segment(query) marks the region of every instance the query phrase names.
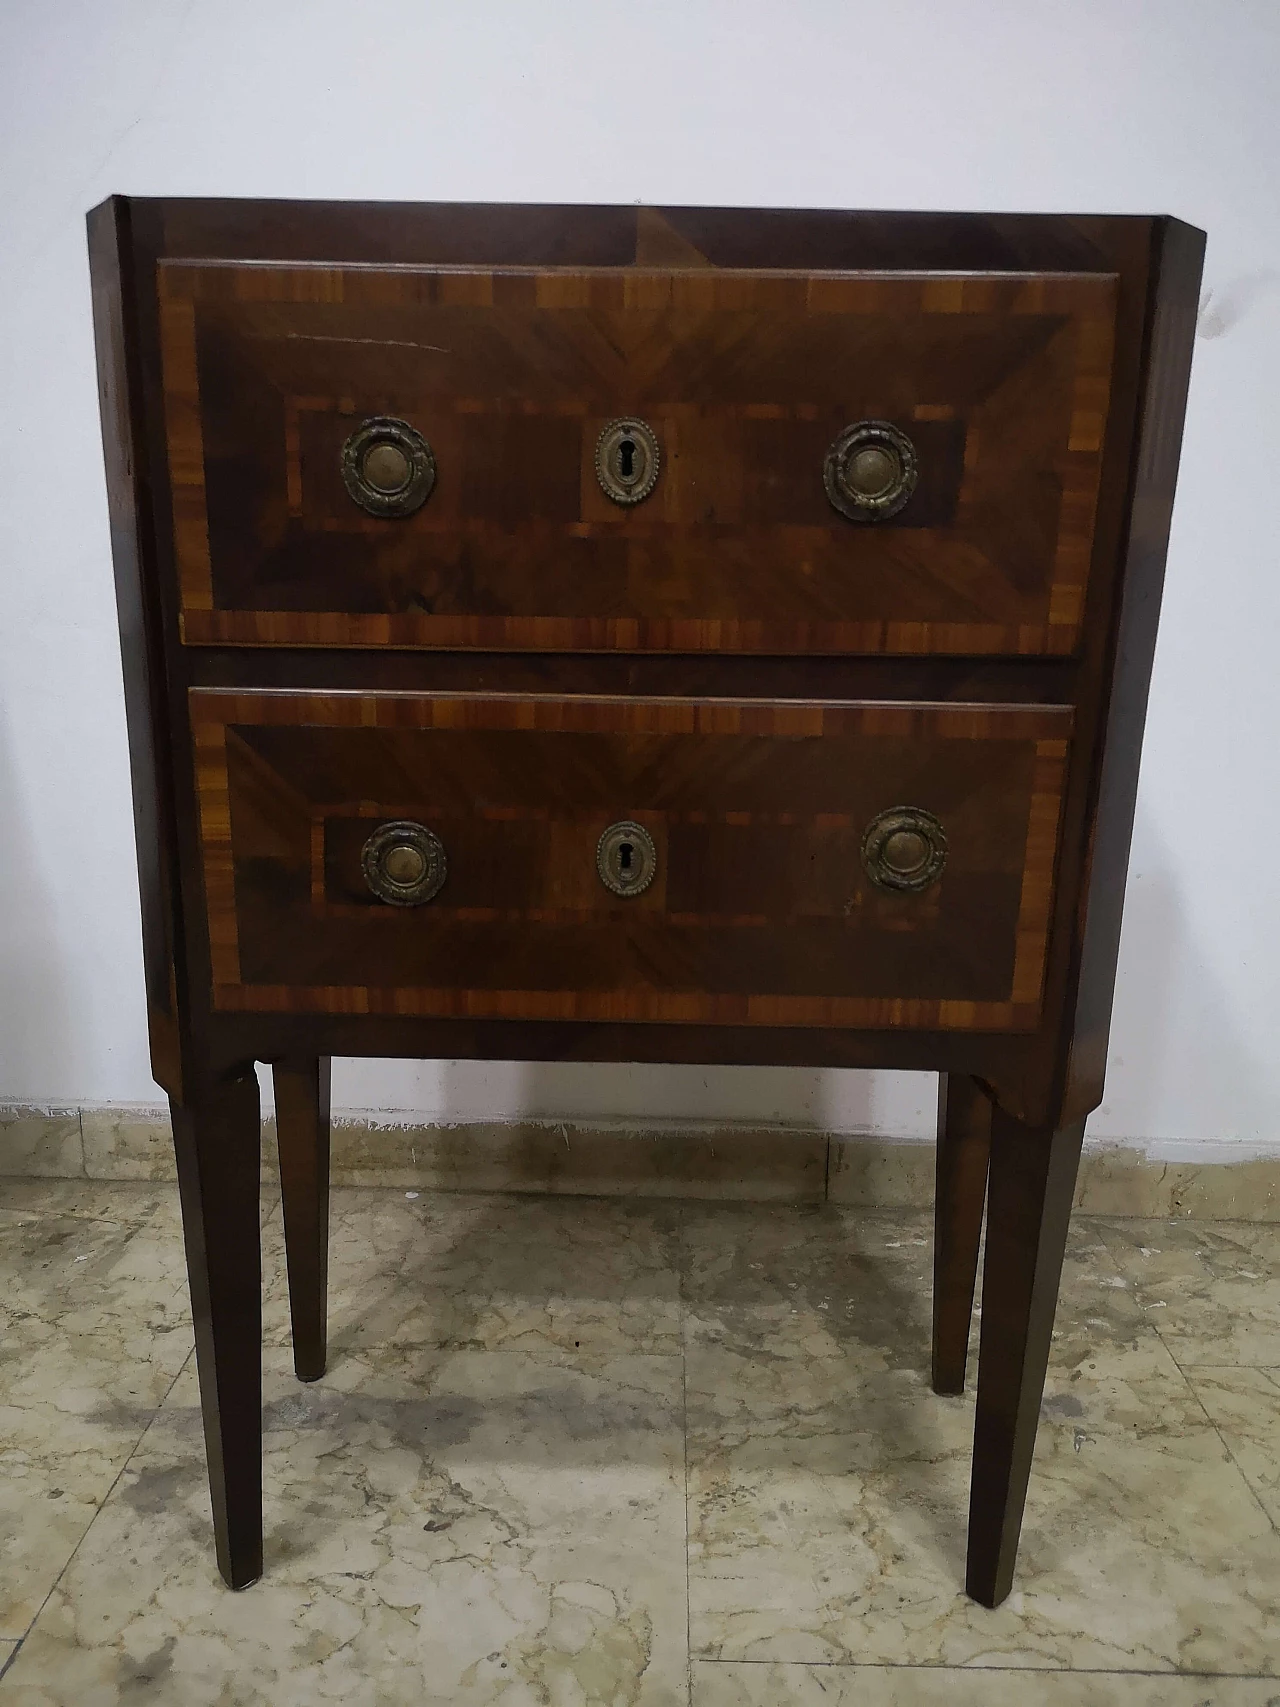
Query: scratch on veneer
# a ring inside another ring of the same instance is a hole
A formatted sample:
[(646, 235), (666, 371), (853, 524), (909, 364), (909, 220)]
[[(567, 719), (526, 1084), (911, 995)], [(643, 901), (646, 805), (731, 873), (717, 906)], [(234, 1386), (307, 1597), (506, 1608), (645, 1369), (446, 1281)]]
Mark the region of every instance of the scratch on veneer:
[(379, 339), (363, 337), (288, 332), (283, 334), (284, 339), (298, 341), (310, 341), (326, 343), (345, 343), (365, 346), (411, 348), (446, 354), (452, 353), (448, 348), (410, 340)]

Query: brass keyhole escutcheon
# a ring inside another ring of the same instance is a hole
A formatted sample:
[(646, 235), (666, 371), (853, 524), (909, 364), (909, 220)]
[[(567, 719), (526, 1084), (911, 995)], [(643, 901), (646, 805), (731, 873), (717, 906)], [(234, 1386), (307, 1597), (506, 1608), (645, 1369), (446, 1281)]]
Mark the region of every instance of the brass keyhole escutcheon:
[(636, 418), (619, 418), (606, 424), (598, 438), (595, 462), (597, 477), (604, 492), (615, 503), (626, 506), (637, 504), (652, 492), (658, 478), (660, 454), (657, 438), (647, 423)]
[(380, 899), (393, 905), (416, 906), (431, 900), (444, 884), (447, 874), (447, 860), (444, 847), (438, 836), (424, 825), (411, 821), (392, 821), (379, 826), (364, 844), (361, 855), (362, 870), (368, 887)]
[(644, 827), (632, 821), (620, 821), (609, 826), (601, 835), (597, 848), (597, 869), (601, 880), (612, 893), (621, 897), (636, 896), (648, 888), (656, 872), (657, 854), (653, 839)]
[(884, 889), (920, 893), (931, 887), (941, 874), (947, 858), (947, 841), (941, 822), (931, 813), (917, 807), (894, 807), (878, 814), (867, 828), (862, 843), (863, 864), (872, 882)]
[(833, 506), (850, 519), (862, 521), (884, 520), (900, 512), (914, 492), (918, 473), (915, 448), (906, 434), (889, 422), (869, 420), (847, 426), (829, 448), (823, 467), (824, 487)]
[(367, 419), (346, 439), (341, 451), (341, 471), (348, 493), (357, 504), (374, 516), (388, 518), (408, 516), (419, 509), (433, 490), (437, 469), (429, 443), (412, 425), (395, 417), (380, 416)]

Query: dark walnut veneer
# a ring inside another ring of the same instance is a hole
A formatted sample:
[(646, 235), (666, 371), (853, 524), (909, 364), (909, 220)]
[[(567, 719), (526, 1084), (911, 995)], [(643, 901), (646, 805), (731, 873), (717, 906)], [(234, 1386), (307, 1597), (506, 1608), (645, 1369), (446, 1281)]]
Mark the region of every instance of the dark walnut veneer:
[[(1116, 301), (1114, 276), (853, 276), (700, 270), (572, 272), (277, 268), (163, 263), (159, 272), (166, 417), (184, 636), (188, 642), (808, 652), (1071, 653), (1080, 633), (1109, 390)], [(901, 421), (918, 446), (922, 477), (903, 511), (854, 537), (814, 476), (831, 441), (851, 419)], [(380, 414), (427, 426), (440, 472), (430, 500), (392, 530), (352, 504), (340, 476), (340, 447), (360, 420)], [(621, 518), (593, 475), (596, 438), (621, 404), (653, 425), (662, 446), (662, 476), (651, 501)]]
[(1011, 1584), (1084, 1119), (1100, 1100), (1141, 741), (1191, 355), (1204, 234), (1167, 218), (110, 200), (88, 216), (101, 399), (128, 712), (153, 1068), (172, 1105), (220, 1567), (234, 1587), (262, 1571), (257, 1059), (274, 1066), (296, 1370), (311, 1380), (324, 1372), (331, 1055), (785, 1063), (935, 1069), (941, 1077), (933, 1352), (935, 1389), (962, 1390), (984, 1206), (988, 1218), (967, 1589), (994, 1606)]
[[(935, 1029), (1032, 1030), (1038, 1019), (1071, 712), (1064, 708), (828, 704), (495, 696), (326, 695), (196, 690), (191, 695), (216, 1009)], [(884, 890), (865, 871), (860, 848), (866, 826), (904, 794), (947, 824), (946, 879), (922, 894)], [(405, 912), (384, 905), (362, 876), (361, 848), (378, 822), (420, 821), (444, 840), (449, 881), (431, 904)], [(619, 899), (598, 880), (595, 851), (602, 832), (621, 818), (642, 824), (656, 843), (657, 875), (640, 895)]]

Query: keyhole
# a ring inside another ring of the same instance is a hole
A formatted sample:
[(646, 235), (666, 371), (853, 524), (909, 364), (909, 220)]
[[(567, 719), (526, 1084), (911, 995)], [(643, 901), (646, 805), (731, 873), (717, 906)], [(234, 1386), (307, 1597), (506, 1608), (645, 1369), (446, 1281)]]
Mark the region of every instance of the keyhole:
[(596, 442), (595, 471), (606, 497), (623, 507), (637, 504), (647, 497), (655, 485), (661, 453), (652, 431), (646, 423), (634, 418), (624, 418), (607, 423)]
[(657, 857), (652, 838), (641, 826), (627, 819), (609, 826), (603, 833), (597, 845), (596, 858), (597, 871), (605, 887), (617, 896), (630, 897), (643, 893), (653, 879)]

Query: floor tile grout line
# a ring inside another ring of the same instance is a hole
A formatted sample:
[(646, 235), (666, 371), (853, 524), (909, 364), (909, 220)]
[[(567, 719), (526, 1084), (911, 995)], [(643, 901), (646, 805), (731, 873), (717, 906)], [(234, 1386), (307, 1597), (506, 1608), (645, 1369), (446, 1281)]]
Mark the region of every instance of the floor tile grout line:
[[(89, 1214), (64, 1207), (51, 1209), (13, 1210), (14, 1214), (31, 1216), (32, 1220), (59, 1218), (92, 1225), (104, 1225), (126, 1230), (131, 1233), (141, 1230), (150, 1224), (151, 1216), (136, 1220), (117, 1214)], [(78, 1179), (66, 1180), (61, 1176), (40, 1176), (0, 1175), (0, 1188), (10, 1179), (29, 1183), (39, 1177), (46, 1184), (83, 1184), (140, 1185), (152, 1183), (143, 1181), (97, 1181)], [(20, 1221), (15, 1226), (27, 1225)]]
[(687, 1298), (685, 1281), (688, 1257), (687, 1214), (682, 1204), (677, 1213), (678, 1287), (681, 1371), (681, 1409), (686, 1619), (686, 1692), (688, 1707), (693, 1707), (693, 1655), (691, 1635), (691, 1594), (689, 1453)]
[(165, 1402), (195, 1355), (194, 1343), (153, 1410), (126, 1457), (68, 1556), (59, 1570), (55, 1579), (5, 1665), (0, 1670), (0, 1681), (7, 1674), (23, 1644), (31, 1634), (87, 1538), (156, 1420)]
[[(136, 1438), (119, 1470), (100, 1500), (72, 1549), (22, 1635), (15, 1639), (13, 1649), (0, 1667), (0, 1683), (14, 1664), (27, 1638), (45, 1609), (98, 1517), (145, 1438), (161, 1407), (194, 1354), (194, 1344), (187, 1354)], [(95, 1226), (107, 1226), (123, 1232), (130, 1241), (148, 1225), (148, 1221), (126, 1222), (111, 1216), (73, 1216), (67, 1218)], [(184, 1263), (182, 1275), (174, 1284), (174, 1293), (186, 1286), (187, 1280)]]
[[(1150, 1328), (1182, 1378), (1186, 1387), (1246, 1488), (1250, 1497), (1258, 1508), (1273, 1531), (1280, 1533), (1280, 1527), (1256, 1491), (1250, 1478), (1239, 1463), (1223, 1433), (1208, 1410), (1195, 1385), (1156, 1321), (1150, 1319), (1144, 1310), (1143, 1317), (1146, 1326)], [(1117, 1274), (1125, 1278), (1123, 1269), (1104, 1235), (1102, 1241), (1103, 1248)], [(1236, 1368), (1241, 1365), (1222, 1365), (1213, 1367)]]
[(1192, 1373), (1188, 1378), (1194, 1380), (1196, 1374), (1246, 1373), (1265, 1375), (1280, 1392), (1280, 1363), (1248, 1364), (1225, 1363), (1198, 1363), (1186, 1366)]
[[(112, 1216), (74, 1214), (61, 1217), (86, 1226), (104, 1226), (123, 1231), (131, 1235), (142, 1230), (148, 1224), (144, 1222), (128, 1222)], [(15, 1225), (27, 1225), (30, 1223), (15, 1223)], [(41, 1215), (40, 1219), (52, 1218)]]
[(15, 1662), (26, 1638), (26, 1632), (24, 1635), (14, 1640), (11, 1652), (0, 1667), (0, 1683), (3, 1683), (4, 1678)]
[[(1230, 1461), (1243, 1481), (1249, 1494), (1274, 1532), (1280, 1533), (1280, 1526), (1255, 1489), (1252, 1480), (1240, 1464), (1228, 1441), (1207, 1408), (1193, 1381), (1157, 1326), (1155, 1330), (1171, 1360), (1175, 1365)], [(1237, 1364), (1216, 1367), (1236, 1368)]]
[(1280, 1672), (1194, 1671), (1176, 1669), (1041, 1666), (1003, 1666), (975, 1663), (950, 1664), (944, 1661), (840, 1660), (782, 1660), (771, 1658), (730, 1658), (722, 1656), (698, 1656), (695, 1663), (703, 1665), (782, 1666), (799, 1670), (861, 1671), (926, 1672), (950, 1674), (986, 1674), (1023, 1678), (1053, 1675), (1063, 1677), (1152, 1677), (1170, 1680), (1227, 1680), (1280, 1682)]

